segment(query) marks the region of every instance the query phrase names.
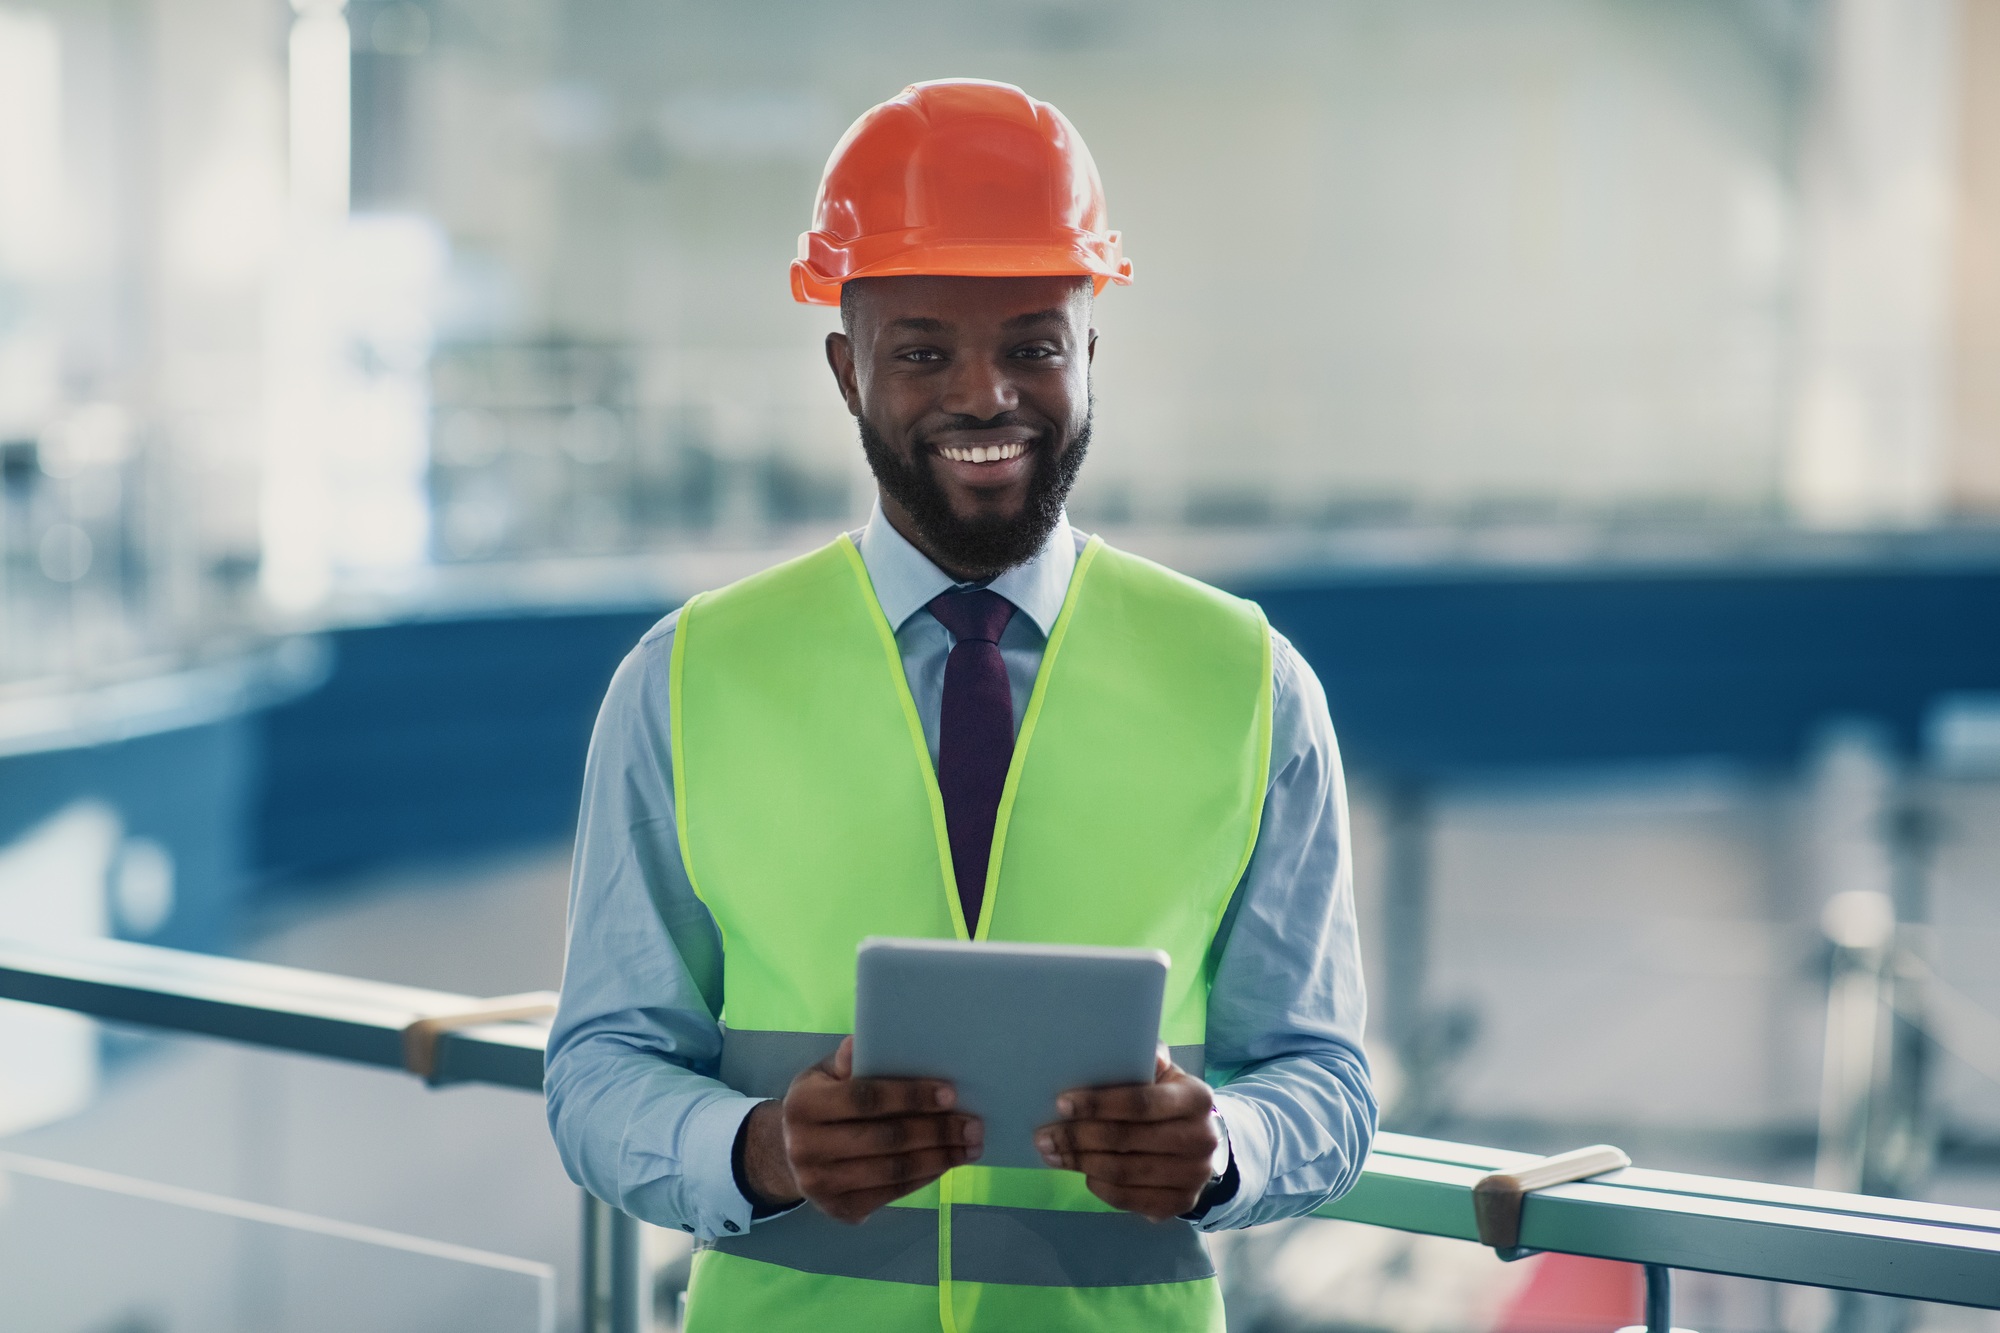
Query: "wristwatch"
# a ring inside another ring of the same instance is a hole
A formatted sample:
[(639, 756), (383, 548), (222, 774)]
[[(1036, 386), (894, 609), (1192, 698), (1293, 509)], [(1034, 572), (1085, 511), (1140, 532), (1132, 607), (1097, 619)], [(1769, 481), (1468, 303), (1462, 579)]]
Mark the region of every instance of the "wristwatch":
[(1211, 1112), (1218, 1135), (1218, 1143), (1211, 1158), (1211, 1178), (1198, 1197), (1195, 1206), (1181, 1217), (1185, 1220), (1198, 1222), (1215, 1207), (1227, 1202), (1235, 1196), (1240, 1180), (1233, 1158), (1227, 1122), (1218, 1109), (1212, 1107)]
[(1211, 1159), (1211, 1187), (1219, 1182), (1227, 1175), (1232, 1155), (1227, 1121), (1218, 1108), (1212, 1107), (1210, 1112), (1218, 1135), (1218, 1142)]

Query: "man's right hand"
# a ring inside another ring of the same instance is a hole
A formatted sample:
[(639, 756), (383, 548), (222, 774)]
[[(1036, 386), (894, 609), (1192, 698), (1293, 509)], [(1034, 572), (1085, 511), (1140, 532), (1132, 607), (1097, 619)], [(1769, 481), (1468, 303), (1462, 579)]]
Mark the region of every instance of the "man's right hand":
[(954, 1112), (955, 1094), (949, 1082), (917, 1079), (858, 1079), (852, 1076), (852, 1037), (827, 1059), (797, 1075), (782, 1100), (763, 1102), (751, 1111), (742, 1165), (749, 1184), (765, 1204), (784, 1204), (806, 1199), (835, 1219), (857, 1225), (881, 1207), (936, 1180), (950, 1169), (979, 1159), (984, 1130), (978, 1118)]

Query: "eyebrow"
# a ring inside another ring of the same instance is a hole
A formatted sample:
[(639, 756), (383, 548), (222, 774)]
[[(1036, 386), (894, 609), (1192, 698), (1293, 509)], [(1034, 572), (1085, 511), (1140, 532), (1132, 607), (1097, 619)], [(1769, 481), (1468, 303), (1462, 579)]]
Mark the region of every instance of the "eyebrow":
[[(950, 326), (944, 321), (929, 317), (912, 316), (893, 319), (886, 324), (887, 329), (929, 334), (942, 334), (950, 332)], [(1067, 311), (1062, 308), (1049, 308), (1016, 316), (1005, 321), (1003, 328), (1013, 329), (1047, 323), (1061, 323), (1067, 318)]]

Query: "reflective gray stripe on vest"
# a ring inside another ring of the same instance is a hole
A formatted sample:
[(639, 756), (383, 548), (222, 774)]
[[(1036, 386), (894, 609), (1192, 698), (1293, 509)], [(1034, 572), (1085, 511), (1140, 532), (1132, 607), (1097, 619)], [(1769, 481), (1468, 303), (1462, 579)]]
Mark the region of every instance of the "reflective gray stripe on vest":
[(933, 1286), (938, 1282), (938, 1243), (935, 1211), (927, 1208), (883, 1207), (857, 1227), (836, 1221), (808, 1203), (783, 1216), (755, 1223), (746, 1235), (715, 1240), (708, 1247), (721, 1252), (814, 1274)]
[[(1094, 1287), (1173, 1283), (1213, 1277), (1214, 1269), (1195, 1229), (1182, 1221), (1155, 1224), (1136, 1214), (1062, 1211), (961, 1204), (953, 1205), (953, 1280), (1014, 1285)], [(808, 1204), (784, 1216), (757, 1223), (747, 1234), (714, 1241), (717, 1251), (814, 1274), (926, 1285), (938, 1281), (936, 1215), (931, 1209), (885, 1207), (859, 1227), (840, 1224)], [(798, 1072), (831, 1055), (843, 1034), (725, 1029), (720, 1069), (721, 1081), (750, 1096), (781, 1097)], [(1170, 1058), (1182, 1069), (1198, 1074), (1204, 1069), (1202, 1044), (1170, 1047)]]
[(1214, 1277), (1215, 1271), (1197, 1231), (1185, 1221), (1153, 1222), (1137, 1214), (1022, 1209), (987, 1205), (952, 1205), (952, 1275), (955, 1281), (1060, 1287), (1108, 1287), (1182, 1282)]
[(771, 1030), (733, 1030), (725, 1027), (718, 1075), (723, 1083), (753, 1097), (782, 1097), (796, 1074), (833, 1054), (845, 1035)]
[[(802, 1070), (832, 1055), (845, 1035), (771, 1030), (736, 1030), (724, 1028), (719, 1074), (721, 1081), (747, 1095), (759, 1097), (783, 1097), (792, 1079)], [(1199, 1077), (1203, 1075), (1204, 1045), (1195, 1044), (1170, 1047), (1170, 1057), (1178, 1067)]]
[[(1213, 1277), (1214, 1268), (1195, 1228), (1182, 1221), (1155, 1224), (1136, 1214), (1060, 1211), (963, 1204), (952, 1206), (952, 1275), (955, 1281), (1058, 1287), (1109, 1287), (1183, 1282)], [(758, 1223), (746, 1235), (715, 1240), (709, 1249), (819, 1275), (934, 1286), (938, 1279), (936, 1213), (929, 1209), (887, 1207), (859, 1226), (843, 1225), (807, 1205), (783, 1216)]]

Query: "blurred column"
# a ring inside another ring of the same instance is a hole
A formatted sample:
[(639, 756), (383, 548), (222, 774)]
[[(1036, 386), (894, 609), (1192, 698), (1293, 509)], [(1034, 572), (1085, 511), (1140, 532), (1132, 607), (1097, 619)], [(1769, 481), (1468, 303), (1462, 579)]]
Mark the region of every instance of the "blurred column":
[(1912, 525), (1932, 521), (1943, 507), (1949, 429), (1950, 290), (1957, 101), (1959, 0), (1830, 0), (1823, 8), (1799, 167), (1802, 249), (1799, 297), (1798, 391), (1785, 482), (1787, 502), (1801, 522), (1827, 527)]
[(1960, 102), (1959, 183), (1956, 221), (1953, 393), (1954, 425), (1947, 471), (1948, 505), (1955, 512), (2000, 518), (2000, 0), (1960, 0)]
[(261, 580), (265, 596), (282, 608), (299, 611), (321, 600), (331, 585), (331, 508), (325, 490), (324, 464), (333, 409), (332, 367), (340, 356), (329, 308), (334, 299), (327, 264), (347, 214), (351, 119), (351, 40), (342, 0), (296, 0), (287, 49), (289, 218), (285, 256), (273, 284), (270, 321), (269, 380), (261, 523)]
[(263, 593), (282, 611), (306, 612), (326, 596), (341, 575), (399, 575), (425, 562), (429, 549), (428, 457), (429, 373), (436, 295), (449, 249), (441, 230), (427, 218), (391, 215), (350, 217), (352, 48), (343, 0), (296, 0), (289, 44), (290, 177), (287, 245), (272, 287), (265, 469), (261, 507)]

